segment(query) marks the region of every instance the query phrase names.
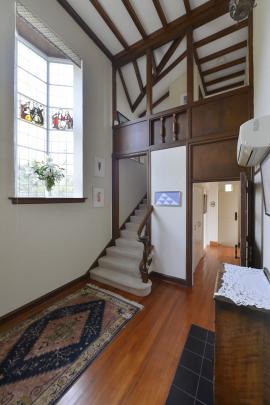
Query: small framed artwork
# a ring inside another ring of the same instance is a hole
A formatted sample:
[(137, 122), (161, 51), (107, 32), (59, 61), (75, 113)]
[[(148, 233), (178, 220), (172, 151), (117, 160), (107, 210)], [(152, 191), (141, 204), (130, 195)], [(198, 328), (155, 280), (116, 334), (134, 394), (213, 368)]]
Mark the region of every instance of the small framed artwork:
[(183, 194), (179, 191), (158, 191), (160, 192), (155, 192), (155, 206), (159, 206), (172, 207), (181, 206), (181, 194)]
[(104, 188), (99, 188), (93, 187), (93, 207), (98, 208), (104, 207)]
[(105, 177), (105, 158), (95, 157), (95, 169), (94, 173), (95, 177)]
[(270, 154), (268, 154), (262, 162), (261, 165), (261, 173), (262, 181), (263, 195), (265, 210), (265, 214), (269, 216), (270, 216)]

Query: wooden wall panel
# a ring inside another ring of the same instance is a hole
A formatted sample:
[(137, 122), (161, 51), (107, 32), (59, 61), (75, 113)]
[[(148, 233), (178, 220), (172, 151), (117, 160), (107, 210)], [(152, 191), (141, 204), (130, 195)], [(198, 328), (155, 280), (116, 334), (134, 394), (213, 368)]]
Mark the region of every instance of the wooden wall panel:
[(249, 105), (249, 92), (241, 92), (230, 96), (225, 96), (217, 101), (217, 100), (209, 101), (196, 105), (192, 106), (192, 139), (201, 136), (208, 136), (212, 134), (217, 134), (217, 133), (230, 136), (239, 134), (239, 126), (250, 118)]
[(113, 149), (114, 153), (119, 154), (129, 154), (138, 152), (148, 150), (149, 146), (149, 133), (148, 120), (137, 122), (127, 124), (129, 125), (120, 126), (114, 129), (113, 140)]
[(191, 181), (217, 181), (239, 179), (240, 177), (240, 169), (237, 163), (237, 139), (230, 139), (222, 141), (218, 140), (207, 143), (190, 145), (191, 151)]

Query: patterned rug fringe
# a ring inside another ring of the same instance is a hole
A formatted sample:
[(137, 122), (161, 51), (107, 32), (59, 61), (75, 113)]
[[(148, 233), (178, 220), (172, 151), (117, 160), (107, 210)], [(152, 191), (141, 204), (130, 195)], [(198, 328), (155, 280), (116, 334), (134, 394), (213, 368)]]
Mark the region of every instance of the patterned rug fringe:
[(124, 297), (119, 294), (113, 292), (109, 290), (101, 288), (93, 284), (89, 283), (88, 282), (87, 286), (94, 289), (98, 291), (100, 291), (112, 296), (121, 300), (125, 302), (133, 305), (142, 310), (144, 307), (143, 305), (136, 302), (128, 299)]

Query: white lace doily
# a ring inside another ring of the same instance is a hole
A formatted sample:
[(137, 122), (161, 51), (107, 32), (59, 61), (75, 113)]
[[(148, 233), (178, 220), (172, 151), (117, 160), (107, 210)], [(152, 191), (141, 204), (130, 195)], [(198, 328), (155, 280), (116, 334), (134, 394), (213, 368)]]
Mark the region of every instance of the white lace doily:
[(264, 270), (242, 267), (224, 263), (225, 271), (222, 276), (223, 283), (219, 290), (215, 294), (215, 296), (222, 296), (228, 298), (238, 305), (248, 306), (254, 306), (261, 309), (270, 310), (270, 285), (263, 271)]

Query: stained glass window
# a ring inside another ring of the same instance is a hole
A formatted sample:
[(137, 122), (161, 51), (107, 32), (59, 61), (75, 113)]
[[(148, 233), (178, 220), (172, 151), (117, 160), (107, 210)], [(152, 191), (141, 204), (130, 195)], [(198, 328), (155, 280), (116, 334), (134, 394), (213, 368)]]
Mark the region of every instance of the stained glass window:
[(17, 196), (30, 197), (45, 197), (45, 188), (44, 183), (34, 177), (31, 168), (34, 162), (44, 162), (49, 155), (54, 162), (65, 169), (62, 181), (53, 188), (52, 196), (73, 196), (74, 188), (74, 120), (73, 108), (74, 90), (74, 65), (66, 61), (56, 62), (51, 60), (23, 40), (17, 39), (17, 111), (16, 140), (16, 164), (17, 168), (16, 189)]

